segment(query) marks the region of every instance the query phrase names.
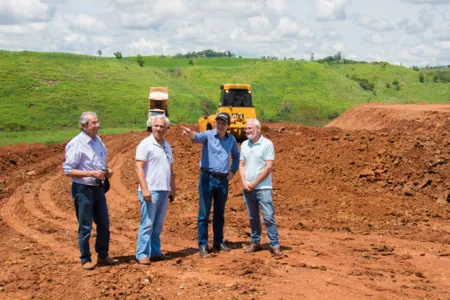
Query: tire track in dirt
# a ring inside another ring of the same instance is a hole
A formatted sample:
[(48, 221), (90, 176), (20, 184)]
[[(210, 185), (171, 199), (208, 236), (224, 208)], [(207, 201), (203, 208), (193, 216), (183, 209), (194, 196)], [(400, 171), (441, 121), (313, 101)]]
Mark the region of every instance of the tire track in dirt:
[[(77, 222), (76, 218), (75, 213), (72, 215), (60, 210), (52, 199), (50, 192), (51, 187), (55, 185), (53, 183), (59, 180), (60, 176), (55, 176), (57, 177), (52, 177), (44, 182), (41, 187), (40, 191), (37, 198), (44, 208), (46, 206), (51, 208), (47, 210), (50, 214), (63, 219), (66, 221), (60, 221), (47, 216), (41, 212), (36, 213), (37, 208), (34, 206), (34, 201), (28, 201), (33, 204), (28, 204), (28, 205), (32, 214), (39, 218), (43, 220), (51, 223), (61, 228), (68, 229), (72, 229), (77, 230)], [(111, 241), (116, 240), (122, 244), (127, 245), (135, 242), (134, 241), (135, 235), (130, 233), (121, 231), (114, 227), (110, 227), (111, 235)], [(68, 225), (67, 221), (68, 221), (73, 225)], [(122, 237), (124, 235), (129, 238)]]
[(50, 193), (51, 187), (55, 186), (55, 184), (62, 176), (60, 176), (54, 176), (44, 182), (41, 186), (39, 193), (38, 199), (43, 207), (49, 214), (59, 218), (76, 222), (76, 218), (74, 214), (69, 214), (59, 209), (53, 200)]
[[(72, 259), (77, 259), (77, 251), (73, 248), (67, 246), (59, 242), (50, 234), (46, 234), (34, 229), (30, 227), (26, 224), (14, 214), (14, 211), (21, 201), (25, 201), (24, 205), (28, 205), (25, 203), (30, 200), (29, 197), (33, 198), (32, 194), (24, 196), (22, 193), (17, 190), (8, 200), (3, 206), (0, 212), (3, 220), (15, 231), (20, 234), (26, 237), (30, 238), (34, 240), (38, 243), (51, 249), (57, 249), (54, 253), (61, 256), (69, 257)], [(35, 213), (38, 215), (40, 213)]]

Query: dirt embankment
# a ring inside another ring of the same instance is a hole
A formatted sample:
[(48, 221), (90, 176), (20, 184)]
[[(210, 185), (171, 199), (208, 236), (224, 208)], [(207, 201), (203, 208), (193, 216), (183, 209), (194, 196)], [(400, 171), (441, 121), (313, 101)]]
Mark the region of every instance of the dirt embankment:
[[(450, 123), (447, 106), (391, 106), (368, 105), (350, 110), (326, 128), (311, 128), (288, 124), (272, 124), (263, 126), (263, 134), (274, 142), (276, 153), (274, 177), (274, 202), (282, 247), (287, 257), (280, 259), (272, 258), (268, 250), (246, 255), (242, 249), (249, 241), (249, 224), (237, 175), (231, 182), (226, 214), (225, 237), (234, 250), (229, 253), (211, 254), (202, 260), (197, 254), (196, 233), (198, 165), (201, 147), (182, 138), (180, 128), (176, 126), (168, 130), (167, 139), (173, 146), (177, 187), (177, 200), (170, 206), (162, 238), (162, 248), (173, 259), (146, 267), (135, 264), (134, 257), (136, 236), (139, 220), (139, 204), (136, 198), (136, 179), (134, 173), (134, 153), (138, 142), (147, 135), (143, 132), (102, 136), (109, 150), (109, 163), (115, 171), (108, 200), (111, 223), (111, 255), (119, 259), (120, 266), (98, 268), (90, 273), (82, 270), (78, 261), (76, 223), (73, 205), (69, 192), (70, 180), (64, 177), (61, 170), (64, 146), (21, 145), (0, 147), (0, 265), (0, 299), (28, 298), (51, 299), (58, 297), (72, 298), (169, 299), (360, 299), (449, 298), (450, 282), (450, 209), (448, 204), (450, 191)], [(264, 231), (263, 242), (268, 242)]]

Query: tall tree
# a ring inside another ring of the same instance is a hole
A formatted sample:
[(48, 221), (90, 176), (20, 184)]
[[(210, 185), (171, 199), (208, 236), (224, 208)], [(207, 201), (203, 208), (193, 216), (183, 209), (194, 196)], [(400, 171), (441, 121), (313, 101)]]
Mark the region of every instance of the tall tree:
[(97, 53), (100, 57), (102, 55), (102, 51), (100, 50), (98, 50)]

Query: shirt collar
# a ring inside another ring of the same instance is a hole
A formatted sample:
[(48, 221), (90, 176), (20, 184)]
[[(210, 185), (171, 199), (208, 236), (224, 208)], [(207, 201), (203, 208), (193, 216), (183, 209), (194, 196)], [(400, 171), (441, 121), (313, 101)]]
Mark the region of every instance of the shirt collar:
[[(215, 136), (220, 139), (219, 137), (216, 129), (213, 129), (214, 133), (214, 137)], [(229, 134), (227, 130), (224, 137), (225, 138), (227, 138)]]
[(257, 142), (253, 144), (249, 138), (248, 143), (248, 145), (251, 147), (255, 145), (258, 145), (262, 143), (264, 138), (263, 135), (260, 135), (260, 137)]
[(166, 144), (166, 142), (164, 138), (163, 140), (164, 142), (162, 147), (156, 140), (153, 135), (152, 133), (150, 136), (150, 138), (151, 142), (156, 145), (160, 147), (161, 147), (165, 148)]
[(90, 136), (86, 134), (86, 132), (82, 130), (81, 133), (82, 140), (87, 144), (91, 142), (95, 142), (98, 138), (97, 136), (93, 137), (95, 138), (93, 139), (92, 140)]

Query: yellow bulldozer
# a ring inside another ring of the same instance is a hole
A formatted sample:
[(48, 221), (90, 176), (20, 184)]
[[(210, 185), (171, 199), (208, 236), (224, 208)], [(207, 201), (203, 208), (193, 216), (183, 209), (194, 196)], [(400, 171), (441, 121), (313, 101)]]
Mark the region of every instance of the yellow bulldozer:
[(246, 139), (245, 130), (245, 124), (247, 119), (252, 118), (256, 118), (256, 110), (252, 103), (251, 84), (223, 84), (220, 86), (221, 92), (220, 101), (220, 105), (215, 114), (199, 118), (198, 123), (199, 129), (200, 131), (209, 130), (215, 128), (215, 119), (217, 114), (221, 112), (227, 112), (231, 117), (231, 121), (228, 132), (234, 136), (238, 141), (242, 141)]

